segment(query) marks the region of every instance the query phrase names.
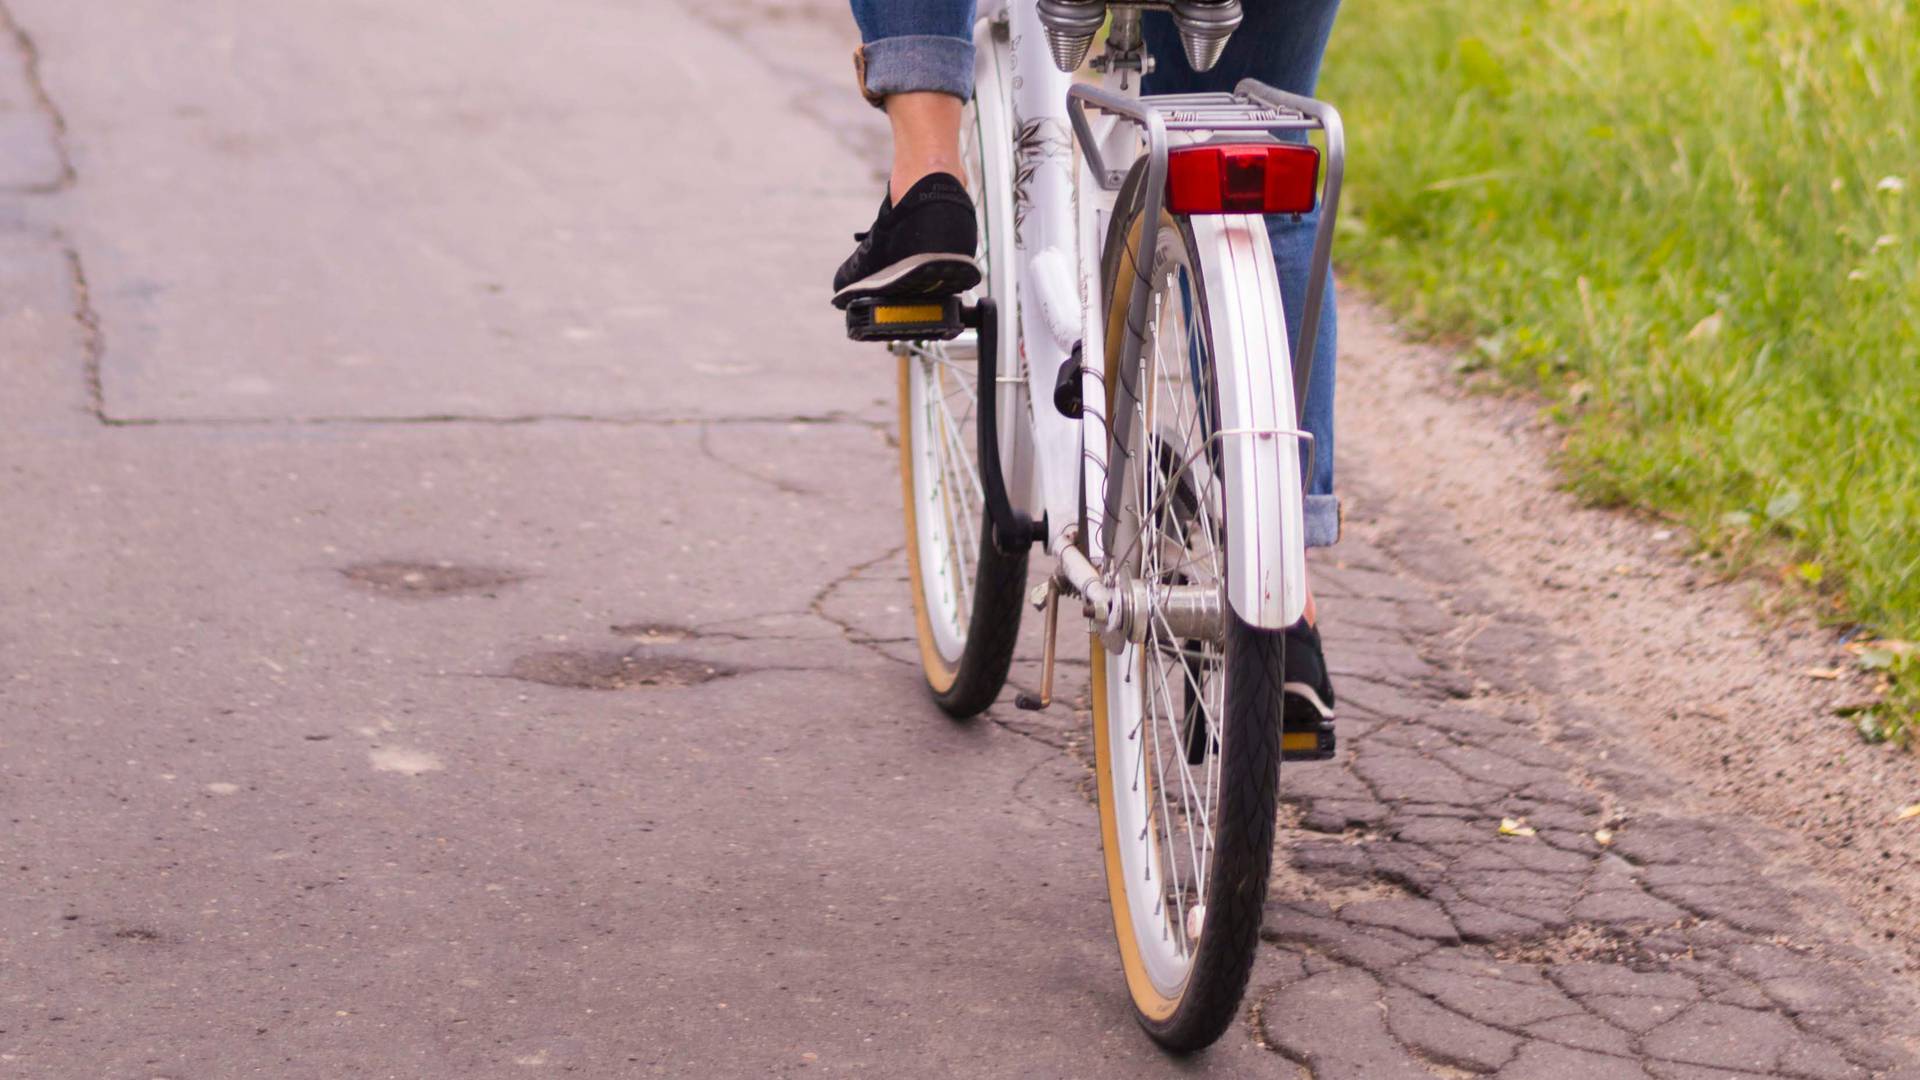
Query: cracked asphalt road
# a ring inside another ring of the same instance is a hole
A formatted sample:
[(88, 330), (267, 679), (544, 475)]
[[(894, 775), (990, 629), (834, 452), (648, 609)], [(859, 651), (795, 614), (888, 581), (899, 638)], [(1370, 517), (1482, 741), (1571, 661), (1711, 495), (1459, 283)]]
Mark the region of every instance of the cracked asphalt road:
[[(15, 46), (0, 58), (0, 660), (0, 1078), (864, 1074), (890, 1076), (1660, 1077), (1914, 1077), (1912, 988), (1763, 834), (1693, 804), (1618, 718), (1559, 708), (1561, 686), (1588, 677), (1550, 626), (1500, 604), (1500, 582), (1418, 497), (1364, 487), (1366, 444), (1347, 444), (1358, 510), (1346, 544), (1316, 564), (1345, 712), (1340, 761), (1286, 771), (1286, 846), (1245, 1022), (1203, 1057), (1171, 1064), (1132, 1027), (1111, 948), (1079, 710), (946, 722), (919, 692), (899, 547), (889, 365), (842, 342), (821, 303), (826, 270), (871, 206), (878, 123), (847, 89), (846, 30), (832, 1), (317, 3), (5, 0)], [(1031, 686), (1037, 648), (1028, 640), (1015, 679)]]

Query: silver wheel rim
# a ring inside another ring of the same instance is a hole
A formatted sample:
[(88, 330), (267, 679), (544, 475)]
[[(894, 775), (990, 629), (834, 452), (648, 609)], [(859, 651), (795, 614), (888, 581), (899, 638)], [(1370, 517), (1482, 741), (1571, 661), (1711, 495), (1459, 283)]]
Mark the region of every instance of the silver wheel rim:
[[(1153, 617), (1146, 641), (1103, 656), (1107, 667), (1107, 718), (1119, 855), (1126, 878), (1129, 921), (1148, 977), (1161, 994), (1176, 998), (1184, 987), (1204, 923), (1221, 779), (1219, 752), (1225, 705), (1225, 661), (1218, 642), (1175, 639), (1163, 618)], [(1163, 231), (1152, 274), (1154, 287), (1133, 412), (1134, 445), (1126, 461), (1121, 535), (1136, 538), (1114, 561), (1126, 574), (1153, 586), (1225, 584), (1220, 485), (1206, 450), (1209, 395), (1204, 377), (1206, 346), (1199, 315), (1189, 300), (1196, 278), (1179, 233)], [(1201, 748), (1197, 764), (1191, 760), (1196, 742)]]
[[(907, 348), (912, 484), (922, 596), (936, 650), (950, 664), (957, 664), (964, 651), (979, 565), (985, 499), (977, 459), (977, 340), (972, 330), (949, 342), (912, 342)], [(979, 209), (979, 248), (975, 255), (983, 274), (982, 285), (966, 295), (968, 303), (990, 291), (992, 269), (982, 161), (982, 131), (977, 108), (969, 102), (962, 123), (962, 152), (967, 182)]]

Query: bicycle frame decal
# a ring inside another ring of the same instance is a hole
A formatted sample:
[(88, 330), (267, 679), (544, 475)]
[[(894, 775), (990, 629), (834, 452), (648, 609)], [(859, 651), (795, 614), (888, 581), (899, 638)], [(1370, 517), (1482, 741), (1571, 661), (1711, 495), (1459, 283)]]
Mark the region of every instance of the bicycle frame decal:
[(1072, 135), (1065, 124), (1053, 118), (1041, 118), (1021, 123), (1016, 140), (1016, 169), (1014, 181), (1016, 230), (1022, 225), (1033, 206), (1032, 193), (1036, 176), (1040, 169), (1053, 162), (1069, 167), (1073, 152)]

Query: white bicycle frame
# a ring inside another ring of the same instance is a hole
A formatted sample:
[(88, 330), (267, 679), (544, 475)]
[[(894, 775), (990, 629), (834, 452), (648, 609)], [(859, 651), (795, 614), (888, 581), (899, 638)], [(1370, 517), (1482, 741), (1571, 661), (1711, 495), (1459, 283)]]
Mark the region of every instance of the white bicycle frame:
[[(1236, 94), (1276, 111), (1209, 112), (1218, 96), (1165, 100), (1190, 103), (1184, 112), (1139, 107), (1138, 74), (1115, 66), (1101, 88), (1077, 83), (1051, 59), (1036, 0), (981, 0), (975, 43), (983, 50), (1007, 47), (1012, 70), (1001, 72), (997, 54), (982, 73), (1005, 79), (1006, 94), (982, 95), (983, 109), (1005, 101), (1014, 144), (1012, 297), (1001, 297), (1017, 366), (998, 375), (1025, 393), (1000, 393), (1002, 457), (1013, 507), (1044, 526), (1044, 547), (1059, 560), (1056, 582), (1081, 597), (1113, 648), (1119, 646), (1124, 583), (1107, 566), (1107, 551), (1125, 551), (1129, 537), (1115, 536), (1120, 470), (1109, 470), (1110, 454), (1129, 445), (1128, 416), (1109, 426), (1101, 286), (1102, 247), (1125, 170), (1106, 166), (1150, 157), (1144, 216), (1149, 237), (1158, 232), (1167, 148), (1223, 131), (1325, 130), (1328, 168), (1307, 311), (1317, 311), (1330, 250), (1344, 151), (1338, 115), (1328, 106), (1247, 81)], [(1290, 352), (1282, 302), (1265, 223), (1260, 215), (1208, 215), (1189, 218), (1201, 272), (1214, 294), (1231, 289), (1242, 319), (1235, 339), (1212, 341), (1221, 416), (1208, 440), (1222, 460), (1226, 498), (1227, 604), (1248, 625), (1269, 629), (1287, 628), (1302, 617), (1307, 599), (1303, 486), (1297, 394), (1304, 394), (1314, 324), (1306, 321), (1300, 356)], [(1081, 417), (1072, 419), (1053, 407), (1057, 378), (1078, 345), (1082, 356)], [(1134, 288), (1123, 360), (1138, 360), (1145, 290)]]

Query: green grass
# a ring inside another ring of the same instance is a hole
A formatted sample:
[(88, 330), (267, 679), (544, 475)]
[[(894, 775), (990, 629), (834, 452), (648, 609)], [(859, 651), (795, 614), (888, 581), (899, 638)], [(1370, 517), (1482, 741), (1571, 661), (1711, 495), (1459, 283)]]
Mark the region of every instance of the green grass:
[(1680, 521), (1735, 563), (1777, 565), (1799, 594), (1890, 637), (1920, 638), (1920, 0), (1355, 0), (1343, 9), (1321, 90), (1348, 119), (1352, 221), (1340, 239), (1344, 267), (1418, 330), (1460, 339), (1479, 363), (1543, 390), (1568, 427), (1565, 467), (1575, 488), (1593, 499), (1651, 507)]
[(1880, 674), (1886, 694), (1880, 701), (1863, 708), (1845, 710), (1853, 716), (1861, 736), (1869, 742), (1891, 741), (1909, 748), (1920, 744), (1920, 652), (1911, 648), (1898, 652), (1882, 647), (1862, 650), (1858, 663), (1864, 668)]

